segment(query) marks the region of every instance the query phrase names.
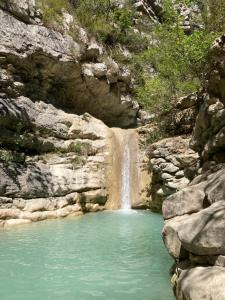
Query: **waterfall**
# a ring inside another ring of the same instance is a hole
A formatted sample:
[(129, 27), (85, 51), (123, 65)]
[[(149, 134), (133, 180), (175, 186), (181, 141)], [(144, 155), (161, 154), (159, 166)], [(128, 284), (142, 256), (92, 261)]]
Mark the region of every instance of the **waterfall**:
[(109, 191), (110, 197), (106, 207), (108, 209), (112, 209), (131, 210), (132, 205), (136, 202), (139, 196), (139, 185), (137, 155), (138, 149), (138, 139), (137, 132), (133, 129), (128, 129), (112, 128), (111, 145), (111, 160), (109, 163), (111, 167), (111, 173), (107, 175), (109, 175)]
[(131, 209), (131, 158), (129, 144), (129, 142), (128, 139), (125, 143), (124, 151), (122, 157), (122, 168), (121, 173), (122, 171), (121, 182), (121, 209), (123, 210), (127, 210)]

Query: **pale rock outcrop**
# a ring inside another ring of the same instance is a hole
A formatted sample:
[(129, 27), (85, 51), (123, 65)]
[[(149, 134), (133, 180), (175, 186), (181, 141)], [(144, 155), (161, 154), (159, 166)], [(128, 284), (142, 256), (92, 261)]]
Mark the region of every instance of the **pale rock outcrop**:
[(135, 9), (136, 9), (141, 12), (145, 14), (150, 17), (153, 21), (155, 21), (159, 18), (161, 17), (162, 13), (162, 1), (160, 0), (137, 0), (139, 1), (135, 1), (134, 4)]
[(112, 66), (102, 60), (101, 56), (102, 52), (101, 47), (92, 39), (81, 39), (81, 31), (76, 41), (68, 34), (62, 34), (56, 31), (37, 24), (27, 24), (14, 17), (12, 14), (4, 10), (0, 10), (0, 16), (1, 20), (0, 29), (0, 35), (1, 43), (0, 47), (1, 59), (1, 72), (3, 77), (9, 76), (13, 85), (6, 82), (2, 92), (9, 94), (13, 96), (24, 95), (33, 100), (42, 100), (59, 107), (69, 108), (72, 113), (81, 114), (87, 112), (102, 120), (109, 125), (119, 125), (122, 127), (127, 127), (136, 124), (136, 116), (139, 108), (136, 102), (133, 101), (131, 95), (131, 81), (129, 76), (125, 74), (123, 68), (118, 67), (113, 69), (113, 75), (114, 81), (110, 80), (112, 71)]
[[(102, 46), (82, 28), (78, 24), (74, 17), (64, 12), (60, 32), (55, 29), (45, 27), (42, 22), (42, 14), (34, 0), (24, 0), (20, 1), (9, 0), (0, 4), (0, 40), (0, 141), (1, 145), (0, 154), (0, 226), (10, 226), (35, 221), (40, 221), (49, 218), (58, 218), (103, 210), (109, 197), (109, 180), (111, 157), (112, 152), (110, 148), (112, 136), (111, 130), (104, 124), (125, 127), (136, 125), (136, 117), (139, 107), (137, 103), (133, 101), (131, 94), (132, 85), (129, 69), (120, 66), (114, 61), (103, 54), (104, 50)], [(69, 34), (72, 27), (77, 32), (73, 37)]]
[(25, 222), (21, 220), (40, 221), (49, 218), (56, 218), (71, 215), (78, 215), (83, 212), (102, 210), (108, 198), (107, 188), (108, 146), (111, 133), (107, 126), (87, 113), (81, 116), (67, 113), (49, 104), (39, 101), (34, 102), (23, 96), (16, 98), (0, 98), (0, 122), (1, 130), (0, 141), (6, 148), (0, 150), (0, 218), (2, 227)]
[(203, 26), (202, 13), (202, 9), (201, 4), (200, 4), (197, 2), (192, 3), (190, 1), (188, 6), (186, 3), (181, 2), (177, 2), (173, 1), (174, 2), (174, 6), (182, 18), (180, 21), (182, 28), (183, 26), (184, 31), (186, 34), (190, 34), (197, 28), (202, 28)]
[(185, 137), (174, 137), (165, 139), (151, 145), (149, 151), (150, 161), (152, 172), (151, 195), (151, 202), (150, 206), (154, 209), (160, 209), (163, 201), (165, 198), (186, 187), (194, 176), (197, 170), (198, 166), (198, 155), (193, 151), (189, 147), (189, 138)]

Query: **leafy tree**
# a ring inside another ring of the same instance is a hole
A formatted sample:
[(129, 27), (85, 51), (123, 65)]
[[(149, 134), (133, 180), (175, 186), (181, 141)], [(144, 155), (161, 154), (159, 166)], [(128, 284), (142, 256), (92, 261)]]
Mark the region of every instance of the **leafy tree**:
[[(151, 48), (140, 54), (137, 58), (138, 63), (143, 65), (147, 64), (151, 64), (154, 68), (156, 72), (155, 76), (146, 75), (143, 78), (142, 86), (137, 87), (136, 93), (137, 97), (145, 108), (153, 112), (158, 113), (166, 112), (172, 107), (171, 102), (184, 95), (198, 90), (204, 77), (207, 64), (207, 59), (208, 51), (212, 43), (216, 36), (215, 32), (211, 31), (205, 25), (205, 28), (196, 30), (190, 35), (185, 34), (181, 24), (183, 20), (174, 7), (172, 0), (164, 0), (164, 14), (162, 19), (162, 23), (156, 25), (154, 29), (155, 44)], [(194, 1), (185, 1), (190, 4)]]

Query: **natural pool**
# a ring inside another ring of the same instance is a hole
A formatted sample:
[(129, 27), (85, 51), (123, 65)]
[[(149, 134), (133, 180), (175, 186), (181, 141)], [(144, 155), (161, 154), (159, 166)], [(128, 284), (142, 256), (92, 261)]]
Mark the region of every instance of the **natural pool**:
[(87, 215), (78, 219), (72, 218), (48, 221), (0, 231), (0, 300), (86, 300), (93, 299), (116, 300), (174, 300), (169, 281), (169, 271), (172, 261), (164, 248), (161, 238), (162, 219), (160, 215), (149, 212), (140, 211), (131, 213), (115, 212), (107, 212)]

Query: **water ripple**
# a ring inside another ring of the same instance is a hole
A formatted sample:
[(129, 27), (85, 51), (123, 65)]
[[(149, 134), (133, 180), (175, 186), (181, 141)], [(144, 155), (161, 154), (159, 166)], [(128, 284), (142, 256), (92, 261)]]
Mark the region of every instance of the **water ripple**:
[(0, 281), (1, 299), (6, 300), (87, 300), (91, 299), (118, 300), (170, 300), (174, 299), (170, 288), (168, 272), (171, 262), (163, 246), (160, 236), (162, 221), (160, 216), (149, 212), (132, 212), (127, 213), (119, 211), (112, 213), (91, 214), (81, 218), (49, 221), (0, 232)]

